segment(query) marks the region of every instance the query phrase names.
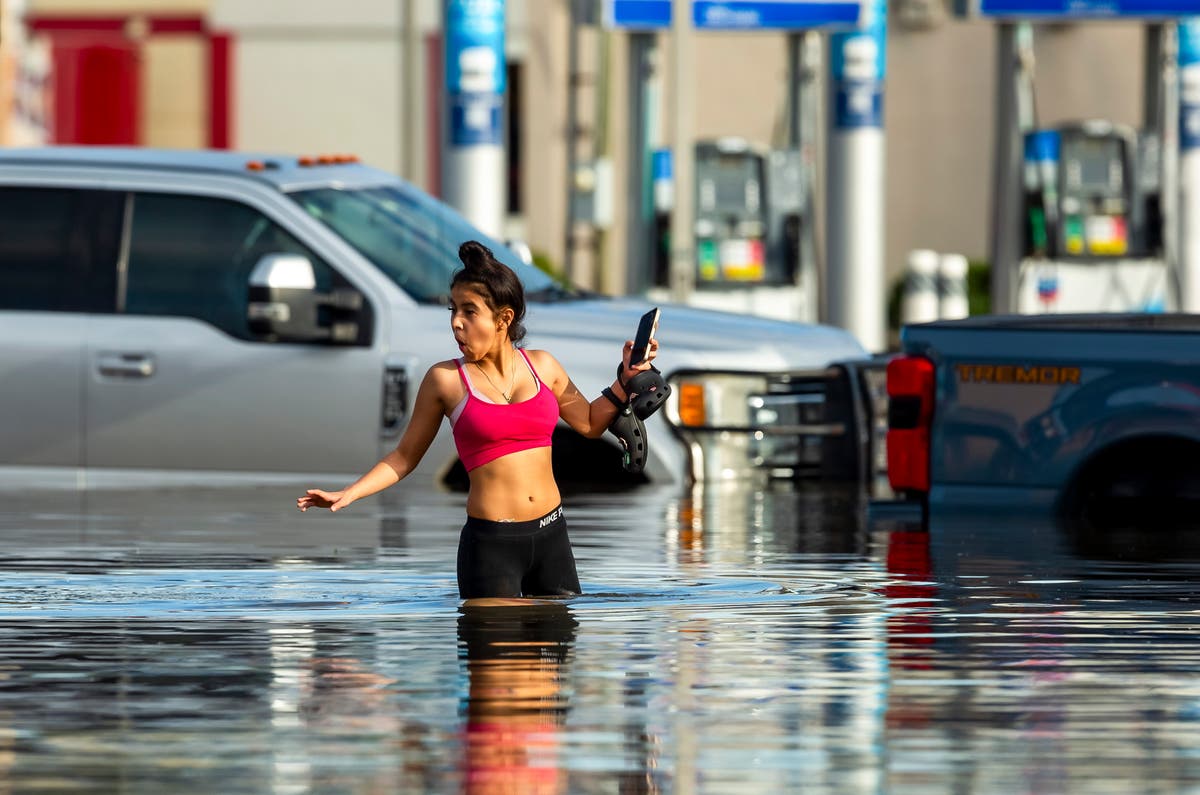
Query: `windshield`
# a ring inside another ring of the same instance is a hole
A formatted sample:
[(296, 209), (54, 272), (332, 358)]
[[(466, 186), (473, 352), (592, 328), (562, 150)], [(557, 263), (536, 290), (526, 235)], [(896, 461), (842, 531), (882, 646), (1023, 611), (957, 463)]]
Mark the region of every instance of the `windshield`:
[(530, 300), (551, 300), (572, 294), (543, 272), (525, 263), (507, 247), (483, 234), (448, 206), (404, 183), (364, 188), (322, 188), (295, 192), (290, 195), (303, 208), (345, 240), (413, 298), (421, 302), (444, 303), (448, 299), (450, 279), (462, 266), (457, 254), (459, 244), (471, 239), (479, 240), (492, 249), (497, 258), (517, 273)]

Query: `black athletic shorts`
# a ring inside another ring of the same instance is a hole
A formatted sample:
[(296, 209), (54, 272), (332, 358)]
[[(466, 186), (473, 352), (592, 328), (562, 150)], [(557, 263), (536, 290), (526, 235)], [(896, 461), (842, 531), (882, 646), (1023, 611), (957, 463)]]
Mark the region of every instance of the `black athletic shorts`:
[(464, 599), (495, 597), (572, 596), (581, 592), (562, 507), (560, 506), (540, 519), (518, 522), (499, 522), (468, 517), (462, 529), (458, 551), (457, 572), (460, 597)]

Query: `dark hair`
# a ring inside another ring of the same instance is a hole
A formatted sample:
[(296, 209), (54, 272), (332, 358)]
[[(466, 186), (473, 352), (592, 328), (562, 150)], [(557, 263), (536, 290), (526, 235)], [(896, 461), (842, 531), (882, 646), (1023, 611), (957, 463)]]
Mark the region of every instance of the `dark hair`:
[(469, 285), (478, 289), (490, 309), (495, 312), (505, 307), (512, 308), (514, 316), (508, 328), (509, 339), (515, 343), (521, 341), (526, 333), (523, 323), (526, 311), (523, 286), (520, 280), (513, 270), (496, 259), (492, 251), (480, 242), (469, 240), (460, 245), (458, 255), (464, 267), (453, 275), (450, 286)]

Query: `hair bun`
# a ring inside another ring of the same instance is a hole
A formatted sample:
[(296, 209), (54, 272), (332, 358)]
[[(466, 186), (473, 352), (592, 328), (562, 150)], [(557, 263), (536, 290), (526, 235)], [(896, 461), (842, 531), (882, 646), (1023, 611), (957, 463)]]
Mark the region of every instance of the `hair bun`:
[(452, 276), (450, 285), (452, 290), (457, 286), (466, 285), (479, 293), (493, 313), (506, 307), (512, 309), (513, 317), (507, 328), (508, 340), (518, 344), (526, 334), (522, 322), (525, 316), (525, 301), (523, 287), (519, 278), (511, 268), (496, 259), (492, 251), (484, 244), (475, 240), (468, 240), (459, 246), (458, 255), (464, 266)]
[(468, 270), (475, 270), (485, 268), (495, 259), (492, 251), (486, 246), (476, 240), (468, 240), (460, 245), (458, 252), (459, 258)]

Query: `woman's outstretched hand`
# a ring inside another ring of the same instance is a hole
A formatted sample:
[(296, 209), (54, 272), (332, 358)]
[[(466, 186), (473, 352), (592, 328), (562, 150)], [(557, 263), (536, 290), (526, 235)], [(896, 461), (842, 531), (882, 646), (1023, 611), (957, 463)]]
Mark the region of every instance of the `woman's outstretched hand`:
[(634, 340), (627, 340), (624, 345), (622, 353), (622, 370), (620, 381), (624, 384), (639, 373), (651, 369), (651, 362), (655, 358), (659, 346), (657, 340), (652, 338), (649, 342), (643, 362), (630, 366), (630, 358), (634, 343)]
[(316, 508), (327, 508), (335, 512), (351, 504), (353, 500), (346, 498), (344, 491), (327, 491), (316, 489), (308, 489), (306, 493), (297, 499), (297, 506), (302, 512), (311, 507)]

